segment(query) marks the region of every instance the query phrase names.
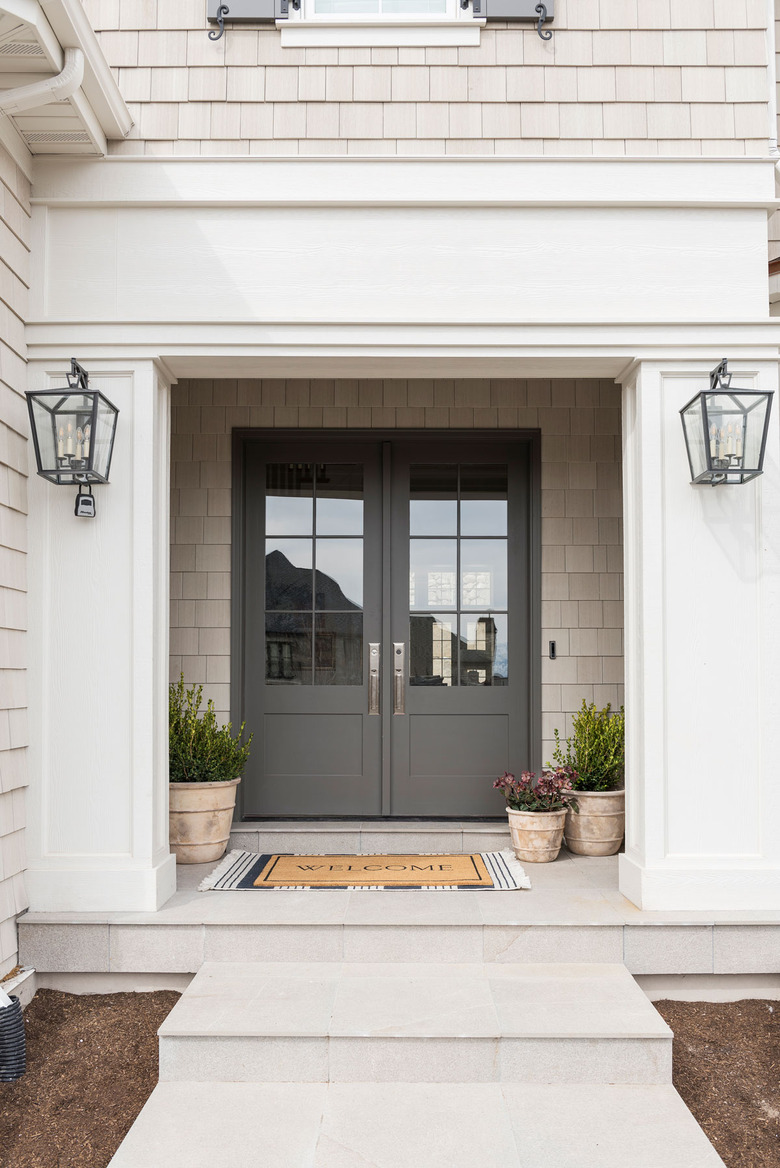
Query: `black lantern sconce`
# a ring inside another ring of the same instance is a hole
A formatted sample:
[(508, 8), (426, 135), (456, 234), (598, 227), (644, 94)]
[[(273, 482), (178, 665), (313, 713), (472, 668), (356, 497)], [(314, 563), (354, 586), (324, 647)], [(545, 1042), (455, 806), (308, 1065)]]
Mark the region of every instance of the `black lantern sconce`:
[(57, 485), (78, 485), (75, 509), (76, 516), (94, 517), (96, 510), (91, 484), (108, 482), (114, 443), (118, 410), (102, 393), (89, 389), (88, 373), (75, 359), (71, 359), (71, 370), (67, 376), (68, 386), (26, 394), (38, 474)]
[(690, 466), (692, 483), (715, 486), (725, 484), (742, 484), (762, 475), (773, 393), (732, 387), (726, 358), (710, 373), (710, 389), (697, 395), (680, 411)]

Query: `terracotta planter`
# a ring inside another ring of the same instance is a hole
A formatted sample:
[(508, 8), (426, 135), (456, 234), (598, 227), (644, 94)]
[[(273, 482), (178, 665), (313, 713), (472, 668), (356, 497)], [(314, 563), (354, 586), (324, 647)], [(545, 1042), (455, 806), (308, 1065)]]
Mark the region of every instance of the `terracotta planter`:
[(171, 851), (176, 855), (177, 863), (205, 863), (220, 859), (226, 851), (233, 815), (239, 779), (222, 782), (169, 783), (169, 834)]
[(515, 854), (519, 860), (536, 863), (550, 862), (555, 860), (561, 848), (567, 811), (533, 812), (517, 811), (507, 807), (512, 845)]
[(625, 826), (625, 790), (604, 792), (576, 792), (579, 815), (570, 810), (566, 813), (565, 842), (569, 852), (587, 856), (608, 856), (618, 852), (623, 839)]

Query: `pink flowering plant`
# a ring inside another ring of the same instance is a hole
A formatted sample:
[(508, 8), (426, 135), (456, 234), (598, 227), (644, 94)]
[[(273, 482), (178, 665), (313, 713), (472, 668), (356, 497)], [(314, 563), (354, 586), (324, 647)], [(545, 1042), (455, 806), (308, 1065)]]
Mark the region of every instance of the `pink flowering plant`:
[(506, 772), (494, 781), (493, 787), (501, 792), (505, 799), (508, 807), (513, 810), (531, 812), (547, 812), (564, 810), (570, 807), (577, 813), (579, 809), (576, 800), (572, 797), (573, 783), (578, 777), (574, 770), (566, 765), (552, 769), (543, 770), (537, 777), (535, 772), (523, 772), (518, 779), (512, 773)]

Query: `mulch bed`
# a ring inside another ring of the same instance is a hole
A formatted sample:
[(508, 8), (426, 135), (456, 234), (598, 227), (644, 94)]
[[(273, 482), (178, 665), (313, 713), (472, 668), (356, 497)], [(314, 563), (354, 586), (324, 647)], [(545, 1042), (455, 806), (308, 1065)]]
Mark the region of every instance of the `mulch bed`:
[(158, 1081), (158, 1051), (156, 1031), (181, 995), (173, 991), (87, 995), (76, 995), (41, 989), (25, 1011), (28, 1072), (14, 1084), (0, 1083), (0, 1162), (3, 1168), (105, 1168)]
[(674, 1032), (673, 1061), (674, 1085), (718, 1152), (728, 1168), (780, 1168), (780, 1001), (744, 1000), (736, 1003), (699, 1003), (660, 1001), (654, 1004)]
[[(25, 1012), (29, 1071), (17, 1084), (0, 1084), (0, 1159), (3, 1168), (105, 1168), (156, 1084), (158, 1067), (157, 1029), (180, 995), (172, 991), (79, 996), (41, 989)], [(674, 1084), (729, 1168), (780, 1168), (780, 1002), (749, 1000), (719, 1004), (664, 1001), (655, 1005), (674, 1031)]]

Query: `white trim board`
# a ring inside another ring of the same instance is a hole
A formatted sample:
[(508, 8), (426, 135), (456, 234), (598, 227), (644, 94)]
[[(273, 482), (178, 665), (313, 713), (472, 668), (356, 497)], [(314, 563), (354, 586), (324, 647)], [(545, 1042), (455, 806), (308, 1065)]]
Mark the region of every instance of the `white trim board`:
[(441, 159), (381, 158), (152, 158), (114, 156), (101, 160), (35, 159), (34, 203), (51, 206), (140, 205), (166, 206), (353, 205), (520, 206), (750, 207), (776, 209), (775, 158), (714, 160), (710, 159), (458, 158)]

